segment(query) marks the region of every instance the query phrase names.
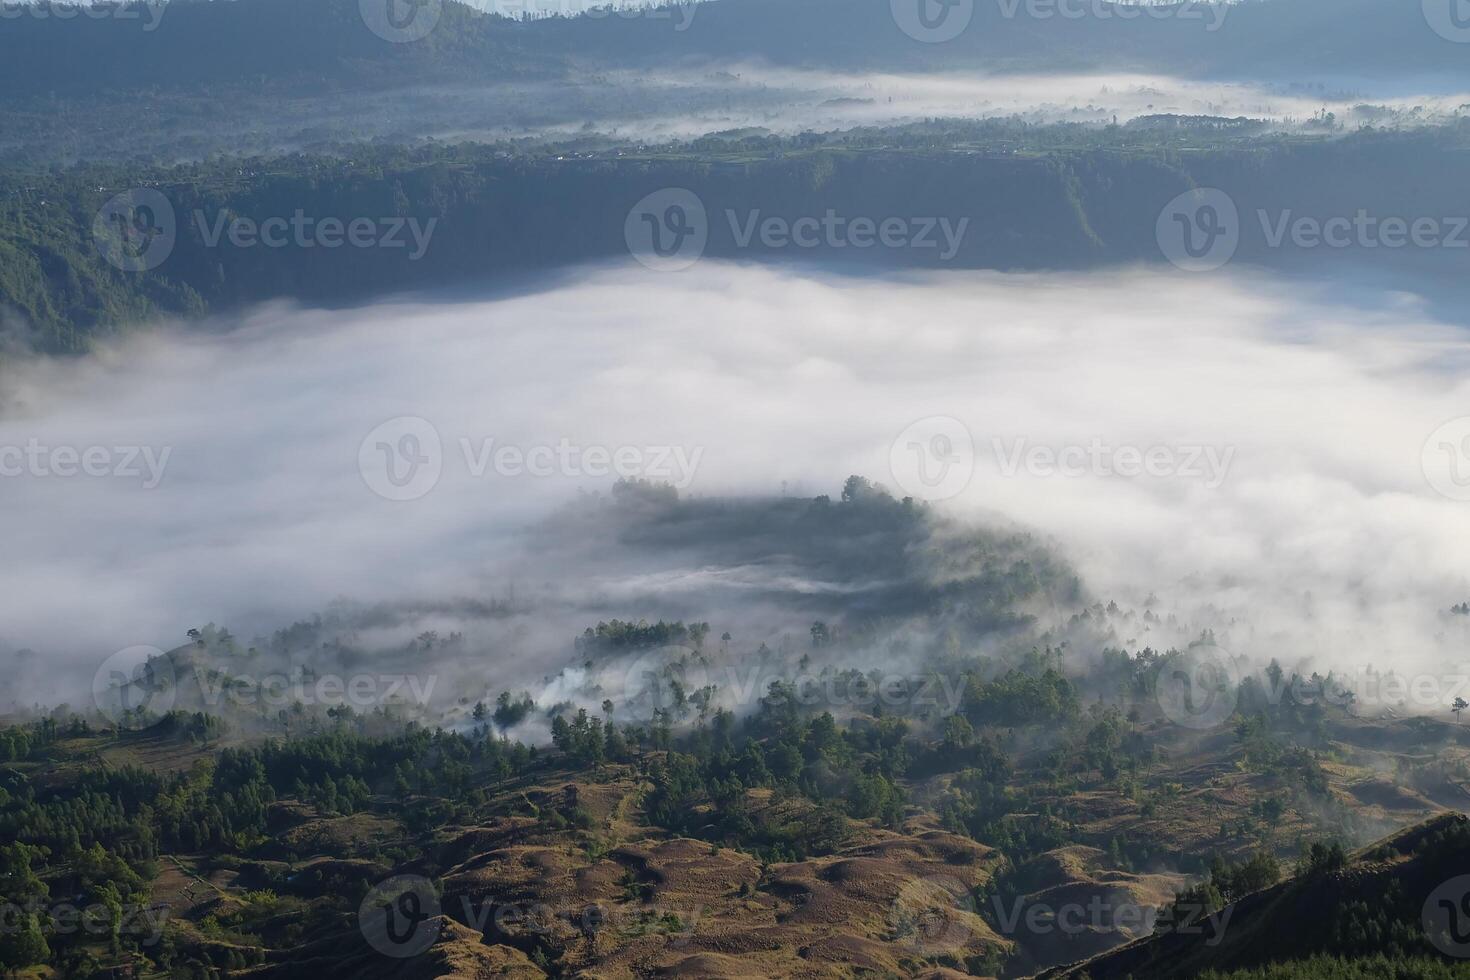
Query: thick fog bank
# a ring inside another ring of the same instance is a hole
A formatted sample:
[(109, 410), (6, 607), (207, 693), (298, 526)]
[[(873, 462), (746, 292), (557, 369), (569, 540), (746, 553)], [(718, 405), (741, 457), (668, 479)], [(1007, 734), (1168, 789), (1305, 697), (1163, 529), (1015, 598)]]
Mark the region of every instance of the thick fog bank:
[(698, 549), (641, 545), (626, 563), (606, 558), (621, 545), (557, 526), (555, 513), (580, 493), (608, 493), (621, 474), (674, 484), (683, 495), (837, 495), (847, 474), (860, 474), (966, 522), (1018, 521), (1059, 544), (1094, 597), (1160, 604), (1228, 624), (1246, 652), (1351, 664), (1443, 662), (1455, 654), (1460, 619), (1447, 611), (1470, 597), (1463, 546), (1470, 534), (1470, 424), (1449, 422), (1470, 414), (1470, 336), (1435, 321), (1418, 298), (1238, 274), (1126, 273), (1082, 277), (960, 273), (867, 281), (706, 262), (674, 275), (625, 266), (595, 268), (553, 290), (488, 301), (387, 303), (344, 313), (265, 307), (220, 331), (161, 329), (81, 360), (13, 360), (0, 377), (0, 528), (10, 559), (1, 570), (0, 656), (29, 648), (19, 700), (56, 694), (116, 650), (139, 644), (176, 647), (185, 629), (213, 621), (248, 639), (346, 599), (381, 608), (383, 643), (505, 618), (476, 604), (543, 605), (522, 623), (516, 662), (481, 664), (514, 678), (562, 667), (536, 651), (569, 650), (573, 633), (602, 615), (698, 617), (702, 596), (718, 594), (724, 614), (746, 593), (745, 620), (802, 616), (770, 602), (784, 590), (841, 595), (832, 583), (796, 581), (779, 561), (719, 565)]

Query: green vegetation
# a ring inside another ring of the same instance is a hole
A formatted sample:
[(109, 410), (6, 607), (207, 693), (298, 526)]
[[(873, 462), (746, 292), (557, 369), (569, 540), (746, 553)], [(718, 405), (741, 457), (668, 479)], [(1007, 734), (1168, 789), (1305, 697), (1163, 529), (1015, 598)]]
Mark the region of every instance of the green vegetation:
[[(1391, 839), (1360, 856), (1350, 850), (1397, 826), (1358, 814), (1340, 800), (1383, 765), (1383, 754), (1353, 748), (1374, 730), (1331, 676), (1293, 674), (1274, 663), (1228, 690), (1235, 712), (1208, 732), (1178, 727), (1165, 716), (1159, 683), (1182, 659), (1217, 642), (1208, 630), (1182, 649), (1121, 649), (1106, 639), (1161, 618), (1099, 601), (1081, 606), (1070, 571), (1023, 533), (958, 531), (928, 509), (854, 476), (836, 499), (684, 500), (649, 485), (625, 484), (597, 512), (607, 535), (683, 551), (695, 540), (734, 567), (777, 552), (803, 572), (862, 586), (864, 617), (802, 603), (806, 624), (753, 649), (711, 621), (607, 618), (568, 639), (569, 667), (586, 686), (557, 678), (568, 701), (548, 706), (524, 690), (459, 701), (452, 732), (378, 711), (289, 707), (284, 727), (252, 710), (131, 712), (118, 728), (64, 712), (0, 729), (0, 885), (23, 915), (0, 949), (8, 967), (49, 964), (70, 975), (108, 957), (128, 957), (162, 973), (247, 969), (300, 944), (332, 937), (374, 884), (405, 868), (434, 879), (529, 849), (583, 863), (596, 880), (620, 880), (630, 903), (652, 903), (663, 879), (639, 869), (659, 843), (702, 841), (696, 853), (750, 909), (819, 869), (937, 846), (968, 883), (960, 896), (1002, 933), (1000, 906), (1046, 902), (1048, 892), (1145, 895), (1163, 923), (1227, 912), (1235, 918), (1218, 960), (1194, 947), (1160, 946), (1159, 972), (1124, 963), (1119, 974), (1165, 975), (1180, 956), (1194, 969), (1257, 967), (1326, 954), (1383, 957), (1396, 969), (1436, 952), (1417, 919), (1426, 893), (1470, 860), (1470, 832), (1453, 821)], [(302, 622), (248, 647), (211, 623), (173, 653), (174, 675), (224, 687), (260, 658), (330, 648), (326, 622)], [(1448, 719), (1395, 722), (1404, 778), (1431, 790), (1464, 777), (1456, 725)], [(1042, 937), (1013, 934), (1014, 947), (992, 945), (956, 959), (1009, 975), (1066, 960)], [(62, 898), (113, 910), (114, 927), (82, 934), (59, 931), (45, 913)], [(537, 934), (516, 948), (549, 971), (581, 962), (573, 938)], [(127, 927), (132, 909), (153, 907), (163, 894), (180, 907), (155, 940)], [(729, 708), (727, 665), (754, 665), (759, 679), (743, 712)], [(405, 648), (409, 656), (464, 656), (461, 638), (424, 632)], [(1041, 633), (1023, 608), (1047, 599), (1078, 610), (1056, 629)], [(639, 907), (660, 935), (677, 933), (678, 912)], [(601, 689), (639, 665), (642, 687)], [(550, 745), (533, 749), (515, 737), (549, 729)], [(575, 509), (562, 516), (575, 533), (595, 533)], [(1186, 943), (1178, 930), (1159, 930), (1153, 943)], [(864, 668), (876, 648), (891, 671)], [(152, 669), (135, 682), (146, 688), (168, 672)], [(1101, 927), (1098, 950), (1124, 938)], [(338, 650), (363, 667), (364, 651)], [(182, 685), (174, 703), (195, 703)]]
[[(42, 349), (74, 352), (122, 327), (167, 314), (193, 318), (279, 297), (317, 304), (359, 303), (382, 291), (507, 282), (530, 271), (627, 255), (622, 231), (629, 208), (652, 189), (677, 185), (695, 191), (707, 205), (711, 257), (776, 258), (759, 246), (739, 248), (726, 213), (953, 216), (972, 219), (951, 268), (1076, 268), (1158, 258), (1153, 225), (1163, 203), (1190, 186), (1221, 186), (1235, 197), (1243, 213), (1292, 209), (1294, 213), (1407, 215), (1448, 213), (1458, 191), (1453, 178), (1467, 142), (1465, 125), (1405, 133), (1362, 133), (1329, 141), (1274, 137), (1207, 148), (1181, 146), (1174, 132), (958, 123), (786, 139), (768, 136), (570, 155), (553, 147), (520, 154), (482, 145), (354, 149), (349, 158), (301, 155), (205, 162), (164, 167), (87, 164), (64, 170), (13, 171), (0, 179), (0, 307), (35, 329)], [(93, 241), (93, 220), (107, 199), (136, 187), (161, 192), (173, 209), (178, 238), (166, 260), (149, 272), (122, 272), (107, 263)], [(298, 212), (314, 220), (367, 218), (391, 229), (411, 220), (431, 230), (421, 256), (411, 247), (240, 247), (214, 233), (233, 218), (290, 220)], [(892, 265), (936, 264), (937, 249), (890, 249), (865, 260)], [(1265, 264), (1291, 261), (1294, 249), (1274, 249), (1253, 233), (1242, 242), (1242, 255)], [(852, 262), (852, 250), (810, 256)], [(1323, 172), (1351, 175), (1333, 184), (1319, 180)]]
[(1374, 954), (1365, 957), (1317, 956), (1306, 960), (1271, 965), (1254, 969), (1226, 972), (1209, 971), (1199, 974), (1200, 980), (1459, 980), (1470, 975), (1470, 964), (1451, 962), (1425, 957), (1397, 958)]

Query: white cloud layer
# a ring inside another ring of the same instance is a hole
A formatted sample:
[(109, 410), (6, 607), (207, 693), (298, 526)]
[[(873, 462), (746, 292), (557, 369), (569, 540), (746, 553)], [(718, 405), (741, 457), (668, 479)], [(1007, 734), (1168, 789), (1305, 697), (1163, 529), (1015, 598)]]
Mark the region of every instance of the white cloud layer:
[[(1149, 271), (1087, 275), (938, 274), (871, 281), (707, 262), (672, 276), (622, 266), (592, 268), (548, 291), (483, 301), (395, 301), (345, 313), (262, 307), (225, 332), (150, 332), (88, 359), (15, 364), (0, 376), (0, 447), (38, 447), (47, 471), (67, 467), (66, 446), (117, 471), (131, 447), (168, 455), (159, 486), (149, 489), (142, 454), (137, 475), (42, 475), (28, 458), (23, 475), (0, 477), (0, 534), (10, 559), (0, 566), (0, 653), (29, 646), (62, 674), (84, 675), (112, 651), (137, 644), (176, 645), (186, 628), (215, 620), (243, 636), (282, 625), (344, 596), (363, 601), (485, 595), (526, 542), (519, 533), (580, 489), (609, 489), (613, 477), (587, 474), (618, 462), (688, 476), (690, 493), (835, 493), (849, 472), (894, 485), (893, 442), (917, 420), (940, 416), (961, 422), (976, 444), (973, 478), (944, 508), (979, 519), (998, 511), (1055, 537), (1097, 596), (1137, 601), (1151, 592), (1177, 608), (1211, 607), (1252, 624), (1240, 633), (1257, 653), (1352, 655), (1353, 663), (1454, 655), (1442, 611), (1470, 597), (1464, 549), (1470, 538), (1470, 504), (1438, 494), (1426, 478), (1470, 477), (1470, 445), (1425, 443), (1445, 421), (1470, 414), (1470, 337), (1433, 320), (1413, 297), (1348, 295), (1247, 273), (1195, 277)], [(429, 420), (443, 444), (441, 477), (426, 496), (396, 502), (374, 493), (358, 462), (366, 436), (402, 415)], [(1093, 472), (1092, 458), (1126, 467), (1131, 449), (1168, 451), (1180, 475), (1127, 477)], [(1085, 461), (1082, 475), (1053, 474), (1035, 459), (1006, 476), (1017, 443)], [(521, 475), (505, 445), (525, 453), (519, 469), (550, 463), (557, 476)], [(1190, 472), (1185, 458), (1213, 450), (1216, 469)]]

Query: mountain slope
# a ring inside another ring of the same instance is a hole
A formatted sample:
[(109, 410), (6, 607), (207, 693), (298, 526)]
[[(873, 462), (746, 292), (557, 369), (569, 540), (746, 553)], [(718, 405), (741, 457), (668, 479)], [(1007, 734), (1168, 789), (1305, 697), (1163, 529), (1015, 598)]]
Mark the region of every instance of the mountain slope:
[(1412, 827), (1354, 854), (1341, 867), (1319, 866), (1283, 883), (1245, 897), (1199, 923), (1161, 932), (1096, 958), (1044, 973), (1043, 977), (1134, 978), (1138, 980), (1198, 975), (1203, 972), (1249, 969), (1329, 955), (1350, 958), (1376, 956), (1449, 958), (1446, 953), (1470, 954), (1470, 947), (1454, 938), (1453, 929), (1463, 935), (1464, 915), (1439, 905), (1441, 899), (1463, 908), (1470, 882), (1454, 880), (1470, 873), (1470, 818), (1453, 812)]
[(243, 92), (288, 79), (295, 86), (386, 88), (416, 81), (471, 82), (493, 79), (563, 77), (584, 69), (667, 67), (684, 63), (749, 61), (846, 71), (1137, 71), (1258, 81), (1439, 76), (1463, 80), (1470, 76), (1467, 48), (1435, 33), (1418, 3), (1385, 3), (1380, 0), (1257, 0), (1232, 4), (1139, 7), (1096, 0), (1058, 5), (1027, 0), (977, 0), (965, 28), (943, 43), (922, 43), (901, 29), (890, 0), (723, 0), (629, 17), (599, 15), (518, 22), (449, 0), (419, 8), (406, 35), (368, 26), (388, 0), (177, 0), (165, 4), (107, 5), (115, 16), (66, 18), (7, 15), (0, 33), (0, 81), (11, 98), (166, 90), (197, 92), (199, 86), (233, 86)]

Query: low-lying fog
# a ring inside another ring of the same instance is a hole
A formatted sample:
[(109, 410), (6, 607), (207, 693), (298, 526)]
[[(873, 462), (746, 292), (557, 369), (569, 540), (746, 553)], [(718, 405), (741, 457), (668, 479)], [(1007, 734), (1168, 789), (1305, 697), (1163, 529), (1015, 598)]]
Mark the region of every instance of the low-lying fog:
[[(615, 468), (676, 483), (688, 495), (839, 493), (845, 476), (858, 473), (968, 520), (1013, 519), (1039, 530), (1079, 567), (1090, 595), (1136, 605), (1153, 592), (1166, 607), (1251, 623), (1234, 635), (1246, 652), (1384, 665), (1461, 656), (1445, 633), (1448, 608), (1469, 598), (1470, 495), (1470, 425), (1440, 427), (1470, 413), (1470, 335), (1434, 321), (1416, 298), (1280, 280), (1249, 272), (1195, 276), (1144, 270), (1083, 276), (959, 273), (860, 280), (706, 261), (683, 273), (659, 275), (628, 264), (586, 269), (538, 292), (488, 299), (408, 299), (340, 313), (264, 307), (235, 322), (149, 332), (85, 359), (12, 361), (0, 376), (0, 538), (9, 544), (1, 575), (0, 656), (31, 647), (36, 698), (88, 678), (108, 653), (137, 644), (176, 647), (187, 629), (213, 620), (246, 639), (330, 606), (335, 599), (439, 603), (403, 631), (463, 623), (454, 603), (554, 591), (597, 597), (596, 607), (636, 619), (668, 612), (647, 596), (672, 595), (710, 571), (679, 563), (641, 568), (636, 586), (611, 580), (562, 540), (550, 555), (527, 530), (582, 492), (608, 492)], [(522, 676), (544, 665), (487, 658), (485, 672)], [(547, 632), (568, 641), (588, 620), (571, 613)]]
[(1387, 91), (1379, 83), (1285, 86), (1199, 81), (1147, 74), (1019, 76), (1013, 75), (858, 75), (786, 69), (746, 64), (645, 73), (610, 72), (579, 80), (444, 87), (397, 87), (371, 93), (349, 92), (307, 97), (236, 100), (217, 131), (202, 125), (181, 130), (105, 108), (91, 116), (34, 114), (24, 135), (0, 141), (0, 153), (69, 159), (104, 156), (107, 148), (161, 158), (197, 159), (219, 151), (248, 154), (317, 149), (348, 140), (377, 139), (411, 142), (428, 138), (470, 141), (604, 139), (637, 143), (686, 140), (713, 133), (752, 130), (784, 135), (903, 124), (930, 119), (1018, 118), (1030, 123), (1126, 124), (1141, 117), (1163, 114), (1258, 119), (1270, 130), (1353, 131), (1363, 126), (1408, 127), (1441, 123), (1462, 116), (1470, 105), (1470, 93), (1404, 82)]

